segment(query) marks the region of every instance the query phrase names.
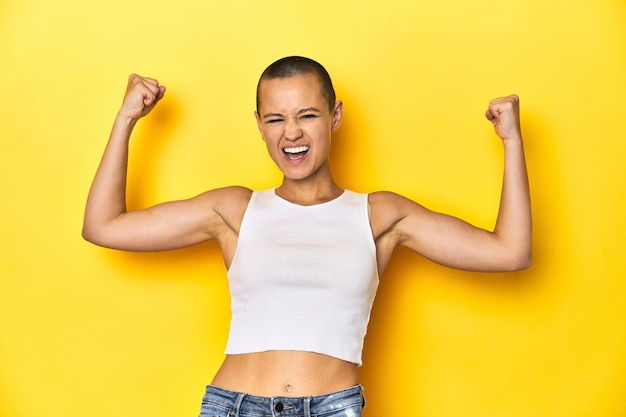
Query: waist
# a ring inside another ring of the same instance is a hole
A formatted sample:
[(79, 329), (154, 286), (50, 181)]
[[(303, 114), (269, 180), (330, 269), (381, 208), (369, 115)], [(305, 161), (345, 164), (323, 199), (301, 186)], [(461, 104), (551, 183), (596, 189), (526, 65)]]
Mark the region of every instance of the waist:
[(297, 397), (320, 395), (348, 388), (358, 384), (358, 376), (355, 364), (325, 355), (310, 352), (298, 351), (269, 351), (256, 353), (228, 355), (212, 381), (212, 385), (236, 392), (243, 392), (255, 395), (268, 397), (277, 396)]
[(321, 395), (296, 397), (280, 396), (258, 396), (229, 390), (211, 385), (208, 385), (203, 401), (203, 409), (214, 407), (231, 410), (234, 415), (241, 416), (247, 415), (260, 416), (306, 416), (323, 415), (327, 413), (351, 409), (362, 409), (365, 405), (365, 398), (362, 387), (358, 385), (341, 390)]

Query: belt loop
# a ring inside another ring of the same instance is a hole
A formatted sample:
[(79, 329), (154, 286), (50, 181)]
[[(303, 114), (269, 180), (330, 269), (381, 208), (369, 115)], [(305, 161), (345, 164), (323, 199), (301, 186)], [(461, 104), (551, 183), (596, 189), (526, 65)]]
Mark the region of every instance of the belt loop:
[(311, 417), (311, 397), (307, 397), (305, 398), (304, 399), (304, 417)]
[(363, 386), (359, 384), (360, 394), (360, 395), (362, 399), (362, 408), (365, 408), (366, 404), (366, 399)]
[(239, 393), (234, 405), (233, 416), (233, 417), (237, 417), (239, 416), (240, 408), (244, 398), (247, 395), (244, 393)]

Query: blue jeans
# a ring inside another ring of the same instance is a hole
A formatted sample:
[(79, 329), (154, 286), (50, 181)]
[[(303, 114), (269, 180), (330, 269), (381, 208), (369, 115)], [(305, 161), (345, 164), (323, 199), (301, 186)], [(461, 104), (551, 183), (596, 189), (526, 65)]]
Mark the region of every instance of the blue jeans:
[(365, 406), (365, 400), (363, 389), (360, 385), (328, 394), (309, 397), (264, 397), (235, 392), (209, 385), (206, 389), (206, 393), (203, 399), (200, 417), (362, 417), (362, 410)]

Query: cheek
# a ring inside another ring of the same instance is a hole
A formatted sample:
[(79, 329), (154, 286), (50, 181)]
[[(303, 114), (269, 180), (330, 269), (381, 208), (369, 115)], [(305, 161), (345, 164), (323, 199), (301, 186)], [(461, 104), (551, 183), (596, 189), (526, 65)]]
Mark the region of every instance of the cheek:
[(271, 138), (264, 138), (265, 144), (266, 149), (271, 158), (275, 161), (277, 161), (280, 156), (281, 156), (282, 152), (279, 148), (276, 141)]
[(330, 148), (331, 144), (332, 131), (327, 127), (323, 127), (325, 128), (319, 130), (319, 132), (317, 132), (317, 136), (319, 140), (319, 144), (325, 147)]
[(304, 131), (305, 134), (315, 140), (322, 142), (326, 141), (330, 141), (332, 131), (329, 125), (323, 124), (325, 125), (312, 126), (308, 128)]

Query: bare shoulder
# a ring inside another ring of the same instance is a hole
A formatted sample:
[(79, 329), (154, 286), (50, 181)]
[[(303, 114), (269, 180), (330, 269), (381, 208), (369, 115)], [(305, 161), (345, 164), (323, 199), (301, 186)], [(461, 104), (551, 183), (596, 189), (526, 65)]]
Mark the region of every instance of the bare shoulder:
[(424, 207), (412, 200), (406, 197), (391, 191), (377, 191), (369, 194), (369, 201), (371, 216), (392, 219), (393, 221), (397, 221), (414, 211), (424, 209)]
[(407, 239), (407, 229), (406, 225), (411, 222), (411, 218), (416, 217), (421, 217), (420, 214), (426, 210), (423, 207), (415, 202), (399, 194), (388, 191), (377, 191), (369, 194), (369, 201), (370, 219), (372, 231), (376, 244), (379, 269), (379, 273), (385, 270), (387, 264), (392, 254), (396, 247), (403, 244)]
[(403, 196), (394, 192), (388, 191), (377, 191), (369, 194), (369, 203), (372, 210), (374, 207), (387, 208), (396, 206), (410, 200)]
[(248, 188), (240, 186), (227, 186), (229, 187), (218, 188), (207, 191), (196, 198), (203, 200), (219, 206), (219, 205), (240, 206), (240, 205), (247, 206), (247, 205), (252, 194), (252, 190)]
[(244, 214), (252, 194), (252, 190), (245, 187), (237, 186), (230, 186), (207, 191), (194, 198), (197, 202), (205, 208), (213, 212), (217, 215), (216, 223), (224, 223), (231, 229), (238, 231)]
[(415, 201), (396, 193), (388, 191), (379, 191), (369, 194), (370, 216), (373, 231), (375, 236), (391, 233), (403, 233), (404, 228), (409, 224), (415, 225), (422, 221), (428, 221), (436, 214)]
[(399, 194), (388, 191), (378, 191), (369, 194), (369, 199), (370, 219), (373, 233), (375, 238), (385, 235), (393, 231), (400, 222), (414, 210), (420, 206), (411, 200)]

